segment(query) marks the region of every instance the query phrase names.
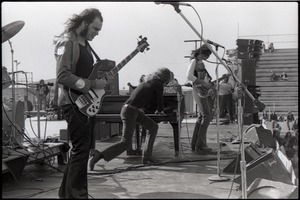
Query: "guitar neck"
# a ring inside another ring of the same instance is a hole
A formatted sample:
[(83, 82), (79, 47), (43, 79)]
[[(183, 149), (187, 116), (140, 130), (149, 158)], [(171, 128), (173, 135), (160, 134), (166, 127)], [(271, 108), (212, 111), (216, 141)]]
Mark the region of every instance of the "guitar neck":
[(135, 56), (139, 51), (140, 50), (136, 49), (124, 59), (116, 66), (105, 75), (107, 79), (109, 77), (112, 78), (119, 72), (117, 71), (119, 71)]

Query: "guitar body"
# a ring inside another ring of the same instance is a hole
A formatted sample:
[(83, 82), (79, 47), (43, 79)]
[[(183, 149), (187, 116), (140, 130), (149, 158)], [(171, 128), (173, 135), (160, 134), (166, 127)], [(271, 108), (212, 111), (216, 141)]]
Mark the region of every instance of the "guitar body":
[[(216, 80), (212, 82), (210, 81), (212, 80), (203, 80), (203, 82), (199, 84), (195, 84), (193, 87), (196, 91), (197, 92), (199, 97), (204, 98), (208, 96), (208, 91), (212, 88), (214, 87), (214, 83), (215, 83), (218, 81)], [(229, 74), (225, 74), (220, 78), (217, 80), (220, 81), (224, 79), (229, 77), (231, 75)]]
[[(102, 105), (103, 99), (105, 96), (111, 94), (108, 84), (104, 89), (91, 89), (86, 93), (84, 94), (76, 90), (72, 89), (69, 90), (69, 95), (70, 99), (77, 107), (80, 112), (89, 117), (93, 117), (99, 112)], [(142, 39), (142, 36), (139, 37), (143, 40), (138, 42), (138, 47), (128, 56), (110, 71), (103, 74), (103, 71), (101, 71), (101, 68), (105, 68), (105, 65), (109, 64), (109, 60), (102, 60), (98, 62), (94, 65), (93, 69), (88, 78), (90, 80), (101, 79), (105, 79), (108, 81), (113, 79), (114, 75), (118, 73), (118, 71), (124, 67), (138, 52), (143, 52), (150, 45), (146, 42), (147, 38), (146, 37)]]
[[(72, 102), (76, 104), (78, 108), (79, 111), (85, 115), (86, 115), (91, 117), (96, 115), (99, 111), (101, 107), (102, 101), (105, 95), (109, 95), (111, 92), (106, 88), (109, 86), (105, 86), (107, 87), (103, 89), (90, 89), (88, 93), (84, 94), (76, 90), (72, 89), (69, 90), (69, 96)], [(103, 66), (104, 62), (97, 62), (94, 66), (92, 71), (89, 77), (88, 78), (89, 80), (93, 80), (105, 77), (105, 75), (101, 77), (98, 78), (98, 74), (100, 70)]]

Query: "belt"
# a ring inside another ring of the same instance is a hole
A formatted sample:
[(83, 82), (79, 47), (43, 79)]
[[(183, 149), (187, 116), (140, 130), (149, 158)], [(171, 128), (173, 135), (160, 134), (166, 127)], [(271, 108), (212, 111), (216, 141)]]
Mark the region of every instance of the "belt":
[(136, 107), (129, 104), (125, 104), (122, 106), (127, 107), (133, 109), (140, 113), (144, 114), (144, 111), (141, 109)]

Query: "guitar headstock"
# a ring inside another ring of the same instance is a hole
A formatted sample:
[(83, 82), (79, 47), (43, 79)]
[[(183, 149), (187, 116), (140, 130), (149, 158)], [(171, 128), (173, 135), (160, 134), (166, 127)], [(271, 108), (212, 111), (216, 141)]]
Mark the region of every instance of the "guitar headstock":
[(145, 36), (144, 38), (141, 36), (139, 36), (140, 41), (139, 39), (138, 44), (138, 45), (137, 49), (141, 52), (142, 52), (146, 49), (147, 50), (151, 49), (148, 47), (150, 45), (147, 43), (147, 39)]

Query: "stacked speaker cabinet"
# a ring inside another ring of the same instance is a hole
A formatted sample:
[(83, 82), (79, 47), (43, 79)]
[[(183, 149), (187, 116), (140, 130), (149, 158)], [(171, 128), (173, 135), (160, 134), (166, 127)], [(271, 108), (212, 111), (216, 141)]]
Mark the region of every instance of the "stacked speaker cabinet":
[[(248, 88), (256, 85), (256, 66), (257, 60), (255, 59), (238, 59), (238, 77), (243, 84)], [(254, 108), (254, 104), (251, 98), (246, 94), (242, 100), (242, 105), (244, 109), (243, 111), (244, 115), (243, 122), (245, 125), (249, 125), (254, 123), (254, 115), (256, 111)]]
[(241, 59), (258, 59), (261, 53), (262, 47), (263, 49), (262, 44), (263, 42), (259, 40), (243, 39), (237, 39), (237, 41), (236, 43), (238, 47), (237, 49), (238, 51), (238, 58)]
[[(120, 134), (119, 133), (119, 124), (115, 123), (110, 123), (96, 122), (95, 129), (95, 139), (97, 140), (101, 140), (106, 139), (112, 136)], [(119, 77), (117, 72), (114, 76), (113, 80), (105, 87), (106, 92), (107, 90), (107, 95), (119, 95)], [(98, 74), (101, 78), (105, 73), (111, 72), (110, 71), (116, 66), (115, 61), (108, 60), (106, 59), (101, 61), (101, 66), (99, 69)]]

